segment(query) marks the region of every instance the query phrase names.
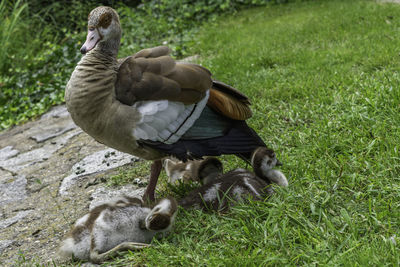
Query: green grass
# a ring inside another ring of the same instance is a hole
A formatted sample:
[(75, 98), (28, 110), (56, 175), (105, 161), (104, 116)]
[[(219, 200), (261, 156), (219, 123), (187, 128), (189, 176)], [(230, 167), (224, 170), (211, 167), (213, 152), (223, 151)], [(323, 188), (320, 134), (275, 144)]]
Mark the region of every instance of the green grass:
[[(126, 253), (109, 263), (116, 266), (134, 265), (163, 266), (263, 266), (267, 265), (290, 266), (302, 265), (337, 266), (398, 266), (400, 262), (399, 236), (400, 220), (400, 162), (399, 149), (400, 127), (400, 77), (399, 73), (400, 21), (400, 5), (378, 4), (372, 1), (310, 1), (310, 2), (264, 7), (241, 12), (234, 16), (222, 17), (215, 23), (203, 28), (192, 51), (201, 55), (201, 64), (212, 70), (215, 77), (240, 89), (252, 99), (254, 115), (248, 122), (278, 154), (284, 165), (282, 169), (289, 177), (290, 185), (288, 189), (281, 189), (267, 202), (257, 202), (238, 206), (226, 215), (180, 210), (174, 231), (166, 238), (155, 242), (154, 247), (135, 253)], [(241, 161), (231, 157), (224, 157), (225, 170), (244, 165)]]

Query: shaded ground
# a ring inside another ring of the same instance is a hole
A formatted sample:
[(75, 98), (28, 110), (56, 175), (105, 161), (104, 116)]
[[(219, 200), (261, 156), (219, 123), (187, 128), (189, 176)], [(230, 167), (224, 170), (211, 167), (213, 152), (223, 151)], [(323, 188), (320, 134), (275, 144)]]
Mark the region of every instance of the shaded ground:
[(41, 262), (53, 259), (63, 237), (77, 218), (86, 213), (89, 207), (106, 200), (117, 194), (126, 193), (130, 195), (141, 195), (144, 189), (130, 185), (123, 188), (110, 188), (105, 186), (104, 177), (118, 172), (114, 169), (120, 166), (132, 167), (138, 159), (130, 155), (110, 149), (98, 143), (79, 129), (72, 121), (65, 106), (57, 106), (39, 119), (0, 133), (0, 265), (9, 265), (22, 258), (39, 258)]

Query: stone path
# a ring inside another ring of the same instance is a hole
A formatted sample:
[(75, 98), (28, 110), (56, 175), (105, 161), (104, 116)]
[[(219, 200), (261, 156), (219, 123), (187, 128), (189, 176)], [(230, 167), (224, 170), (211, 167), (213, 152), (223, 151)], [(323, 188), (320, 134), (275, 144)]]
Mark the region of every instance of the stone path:
[(87, 213), (88, 209), (117, 195), (124, 193), (133, 196), (142, 196), (144, 189), (133, 185), (116, 188), (107, 187), (104, 182), (110, 175), (118, 173), (117, 167), (124, 166), (131, 169), (138, 159), (130, 155), (113, 150), (98, 143), (79, 129), (72, 121), (65, 106), (57, 106), (38, 120), (10, 129), (0, 133), (0, 266), (10, 266), (19, 259), (36, 259), (40, 262), (44, 263), (56, 258), (56, 252), (63, 237), (77, 218)]

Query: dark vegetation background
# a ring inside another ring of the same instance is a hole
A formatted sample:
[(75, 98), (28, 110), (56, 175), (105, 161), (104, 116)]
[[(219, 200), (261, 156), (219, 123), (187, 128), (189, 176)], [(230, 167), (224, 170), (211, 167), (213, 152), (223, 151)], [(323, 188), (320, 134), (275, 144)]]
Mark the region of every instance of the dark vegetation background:
[(214, 19), (219, 15), (225, 13), (234, 13), (240, 9), (256, 6), (292, 2), (296, 0), (155, 0), (111, 1), (91, 1), (65, 0), (61, 1), (19, 0), (1, 0), (0, 7), (0, 77), (0, 130), (4, 129), (34, 117), (46, 111), (53, 105), (61, 104), (64, 100), (64, 88), (74, 67), (80, 58), (79, 49), (85, 39), (87, 18), (89, 12), (98, 5), (109, 5), (117, 10), (120, 16), (123, 27), (123, 37), (121, 45), (120, 56), (126, 56), (142, 48), (164, 44), (172, 48), (176, 57), (182, 57), (190, 55), (190, 50), (197, 28), (203, 23)]

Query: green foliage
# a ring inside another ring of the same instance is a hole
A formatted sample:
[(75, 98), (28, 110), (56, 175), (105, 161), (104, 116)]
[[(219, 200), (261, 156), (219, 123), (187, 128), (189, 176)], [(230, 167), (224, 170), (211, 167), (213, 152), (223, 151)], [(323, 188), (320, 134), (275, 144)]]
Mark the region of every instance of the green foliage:
[(51, 27), (53, 34), (61, 34), (63, 37), (62, 30), (66, 28), (71, 32), (78, 31), (86, 29), (87, 18), (90, 11), (94, 8), (101, 5), (117, 7), (120, 2), (125, 2), (127, 6), (134, 8), (139, 4), (140, 0), (126, 1), (104, 0), (89, 1), (75, 0), (49, 0), (45, 1), (41, 0), (24, 0), (29, 6), (30, 16), (38, 20), (37, 23)]
[(21, 18), (24, 14), (22, 13), (27, 9), (27, 4), (22, 4), (20, 0), (17, 1), (12, 5), (5, 0), (1, 0), (0, 5), (0, 16), (3, 18), (0, 22), (0, 72), (3, 72), (5, 68), (9, 67), (7, 55), (10, 54), (16, 53), (18, 49), (22, 49), (23, 41), (25, 41), (24, 34), (28, 27), (25, 21)]
[(43, 52), (31, 57), (32, 58), (25, 57), (26, 62), (24, 66), (16, 64), (11, 66), (8, 70), (8, 74), (0, 78), (1, 91), (0, 92), (0, 128), (6, 128), (14, 124), (24, 121), (48, 110), (49, 107), (62, 103), (64, 100), (64, 89), (67, 82), (72, 71), (80, 57), (79, 50), (79, 43), (75, 40), (76, 36), (68, 33), (61, 43), (55, 44), (49, 41), (42, 44)]

